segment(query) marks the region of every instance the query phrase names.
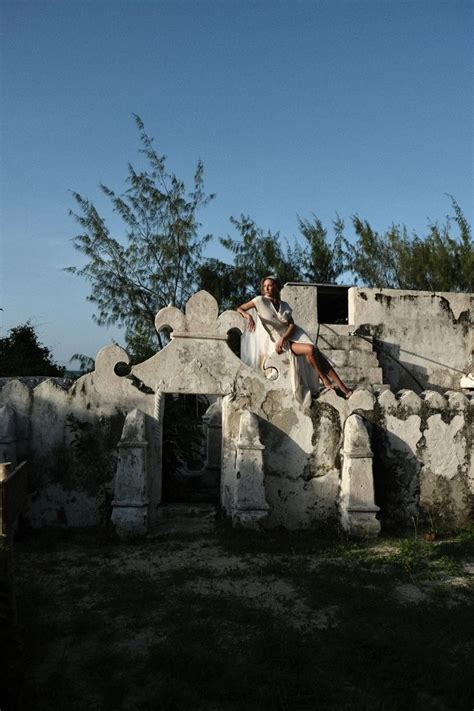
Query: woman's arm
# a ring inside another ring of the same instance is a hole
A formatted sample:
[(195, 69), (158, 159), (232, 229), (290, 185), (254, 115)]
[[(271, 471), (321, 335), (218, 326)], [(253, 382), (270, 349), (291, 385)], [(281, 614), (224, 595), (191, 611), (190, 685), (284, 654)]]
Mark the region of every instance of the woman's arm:
[(253, 317), (247, 312), (251, 309), (256, 307), (253, 301), (249, 301), (237, 307), (236, 311), (247, 320), (247, 327), (250, 332), (253, 332), (255, 329), (255, 323)]
[(275, 349), (278, 354), (281, 354), (283, 350), (286, 339), (291, 335), (295, 328), (295, 326), (292, 316), (288, 320), (288, 326), (284, 333), (276, 343), (275, 345)]

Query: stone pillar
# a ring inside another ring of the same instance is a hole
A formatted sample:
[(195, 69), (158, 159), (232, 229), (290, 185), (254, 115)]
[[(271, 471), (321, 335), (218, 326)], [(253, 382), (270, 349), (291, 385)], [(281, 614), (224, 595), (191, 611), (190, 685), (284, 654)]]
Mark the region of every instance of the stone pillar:
[(369, 433), (364, 419), (359, 415), (355, 413), (347, 418), (344, 429), (343, 462), (339, 504), (342, 526), (351, 535), (358, 537), (376, 537), (380, 531), (380, 523), (376, 518), (376, 514), (379, 510), (374, 501), (373, 470), (372, 463), (373, 455), (370, 443)]
[(119, 452), (112, 505), (112, 521), (119, 537), (126, 537), (146, 534), (148, 527), (148, 512), (149, 500), (148, 496), (146, 422), (145, 414), (137, 408), (128, 413), (124, 425), (121, 439), (118, 445)]
[(247, 528), (257, 529), (268, 513), (269, 507), (265, 497), (263, 463), (263, 451), (265, 447), (260, 443), (257, 416), (249, 411), (244, 411), (240, 418), (239, 439), (237, 443), (235, 494), (233, 505), (232, 522), (234, 526), (240, 526)]

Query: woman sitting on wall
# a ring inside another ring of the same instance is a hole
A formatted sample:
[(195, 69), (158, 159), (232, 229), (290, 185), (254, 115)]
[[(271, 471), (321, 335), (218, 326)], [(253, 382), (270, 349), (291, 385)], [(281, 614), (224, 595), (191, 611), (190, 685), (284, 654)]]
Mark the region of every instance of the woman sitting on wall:
[[(271, 343), (277, 353), (289, 352), (294, 392), (298, 400), (307, 402), (308, 392), (303, 396), (301, 379), (309, 381), (302, 371), (300, 361), (302, 355), (311, 367), (313, 375), (318, 375), (326, 389), (337, 389), (347, 399), (351, 396), (352, 392), (339, 377), (327, 359), (315, 346), (306, 332), (294, 323), (291, 308), (288, 303), (280, 300), (280, 283), (276, 276), (266, 276), (261, 281), (261, 296), (257, 296), (237, 308), (238, 313), (247, 320), (248, 331), (254, 334), (254, 343), (268, 341), (249, 350), (248, 358), (242, 353), (242, 359), (252, 365), (263, 368), (263, 358), (269, 355), (268, 348)], [(249, 311), (255, 309), (258, 318), (256, 323)], [(307, 381), (307, 389), (315, 391)]]

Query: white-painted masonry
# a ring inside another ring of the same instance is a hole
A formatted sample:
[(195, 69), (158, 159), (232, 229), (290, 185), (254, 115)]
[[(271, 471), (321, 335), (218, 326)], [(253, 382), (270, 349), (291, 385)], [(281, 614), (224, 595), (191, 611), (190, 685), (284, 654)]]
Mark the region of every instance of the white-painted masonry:
[[(9, 460), (29, 461), (31, 506), (29, 515), (33, 525), (104, 525), (112, 521), (121, 535), (140, 535), (159, 523), (162, 504), (162, 433), (166, 393), (206, 395), (218, 398), (205, 423), (207, 438), (206, 460), (216, 469), (220, 457), (220, 506), (235, 526), (309, 528), (339, 520), (352, 535), (376, 535), (380, 527), (408, 526), (424, 518), (436, 525), (463, 525), (471, 515), (474, 490), (473, 456), (473, 399), (468, 390), (461, 392), (460, 381), (472, 371), (472, 295), (348, 289), (348, 324), (317, 324), (317, 285), (291, 285), (284, 296), (291, 304), (291, 296), (308, 332), (322, 337), (320, 344), (339, 372), (356, 390), (348, 402), (331, 390), (304, 407), (294, 400), (286, 359), (275, 354), (267, 371), (251, 369), (230, 350), (226, 336), (231, 329), (244, 330), (244, 321), (235, 311), (219, 314), (217, 302), (205, 291), (191, 297), (184, 313), (170, 306), (156, 314), (156, 329), (170, 327), (173, 331), (169, 345), (146, 361), (130, 368), (127, 352), (114, 344), (99, 351), (93, 372), (78, 379), (69, 389), (63, 381), (45, 380), (33, 387), (17, 379), (0, 382), (0, 450)], [(373, 341), (405, 366), (383, 354), (378, 359), (372, 347)]]

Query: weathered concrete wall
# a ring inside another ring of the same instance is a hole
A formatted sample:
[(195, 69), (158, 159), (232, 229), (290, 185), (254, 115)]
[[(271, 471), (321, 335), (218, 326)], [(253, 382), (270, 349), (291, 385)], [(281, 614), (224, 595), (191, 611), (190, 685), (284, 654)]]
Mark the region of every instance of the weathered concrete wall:
[(90, 389), (90, 376), (84, 376), (69, 391), (55, 380), (43, 380), (33, 389), (15, 379), (7, 382), (0, 392), (0, 404), (8, 404), (15, 409), (17, 430), (17, 460), (29, 460), (31, 507), (31, 519), (34, 526), (57, 525), (86, 526), (104, 522), (110, 514), (111, 491), (116, 459), (116, 449), (128, 407), (112, 409), (106, 405), (104, 409), (92, 406), (93, 395)]
[[(194, 393), (222, 396), (224, 409), (221, 487), (223, 508), (232, 519), (242, 519), (239, 509), (241, 482), (238, 461), (246, 462), (240, 433), (243, 413), (252, 413), (256, 418), (263, 448), (261, 455), (265, 496), (270, 508), (265, 525), (295, 528), (335, 515), (338, 486), (337, 448), (340, 444), (341, 425), (331, 434), (331, 423), (339, 417), (337, 407), (345, 412), (361, 404), (359, 394), (348, 403), (339, 398), (330, 415), (317, 413), (323, 403), (316, 403), (314, 411), (306, 410), (294, 400), (287, 356), (272, 356), (267, 364), (275, 380), (268, 379), (263, 372), (252, 369), (233, 354), (226, 343), (227, 330), (243, 325), (241, 317), (234, 313), (218, 316), (217, 304), (209, 295), (200, 293), (191, 299), (184, 315), (176, 309), (164, 309), (158, 316), (157, 327), (172, 326), (173, 338), (165, 348), (147, 361), (130, 369), (117, 367), (117, 363), (128, 364), (128, 355), (116, 345), (102, 349), (96, 358), (96, 371), (81, 378), (67, 391), (51, 380), (32, 389), (14, 381), (5, 386), (0, 395), (0, 403), (13, 404), (23, 422), (23, 452), (33, 472), (33, 521), (34, 525), (92, 523), (106, 519), (110, 512), (117, 461), (117, 449), (126, 415), (136, 408), (150, 421), (147, 436), (149, 519), (152, 523), (160, 503), (162, 407), (165, 393)], [(255, 512), (261, 511), (261, 503), (257, 502)]]
[[(472, 370), (474, 343), (473, 331), (474, 295), (470, 294), (438, 293), (381, 289), (354, 288), (349, 289), (349, 324), (362, 333), (370, 334), (380, 341), (382, 348), (379, 359), (384, 372), (384, 382), (390, 383), (394, 391), (404, 388), (417, 389), (417, 384), (409, 373), (413, 374), (421, 385), (421, 389), (431, 389), (441, 391), (448, 389), (459, 389), (462, 376)], [(385, 353), (392, 355), (408, 369), (408, 373)]]
[[(426, 393), (419, 397), (411, 390), (394, 395), (388, 391), (377, 396), (372, 386), (359, 388), (348, 402), (331, 391), (314, 400), (310, 408), (304, 408), (293, 397), (287, 355), (269, 357), (267, 365), (273, 379), (243, 363), (228, 347), (225, 334), (232, 328), (242, 328), (243, 322), (235, 312), (218, 315), (218, 306), (211, 296), (201, 291), (188, 302), (185, 314), (173, 308), (164, 309), (157, 315), (157, 328), (172, 327), (173, 339), (164, 349), (145, 362), (129, 368), (127, 352), (115, 345), (100, 350), (94, 372), (80, 378), (69, 390), (51, 379), (32, 388), (18, 381), (9, 381), (0, 392), (0, 404), (15, 409), (17, 460), (29, 459), (32, 475), (32, 524), (91, 525), (110, 521), (117, 466), (117, 452), (126, 416), (137, 408), (144, 416), (146, 461), (141, 462), (141, 494), (148, 507), (145, 522), (157, 521), (161, 497), (161, 451), (164, 393), (210, 394), (222, 398), (222, 444), (221, 507), (234, 522), (252, 520), (268, 527), (300, 528), (341, 517), (341, 502), (354, 494), (347, 481), (341, 498), (341, 473), (357, 469), (361, 481), (370, 481), (362, 463), (352, 464), (358, 451), (347, 451), (344, 471), (343, 448), (345, 424), (352, 415), (364, 418), (370, 432), (375, 484), (375, 503), (381, 508), (380, 519), (386, 528), (411, 525), (421, 517), (436, 518), (448, 525), (463, 525), (471, 512), (474, 487), (472, 448), (472, 401), (460, 393)], [(375, 304), (403, 313), (400, 298), (390, 308), (373, 294), (364, 299), (356, 289), (352, 297)], [(264, 498), (269, 510), (262, 502), (262, 486), (250, 486), (251, 473), (261, 462)], [(455, 328), (464, 329), (466, 300), (458, 299)], [(250, 414), (254, 431), (251, 438), (242, 435), (242, 426)], [(448, 317), (446, 309), (433, 298), (429, 303)], [(370, 508), (370, 491), (366, 491), (366, 504)], [(370, 462), (368, 447), (362, 458)]]
[(291, 305), (295, 322), (299, 325), (314, 339), (316, 336), (318, 329), (317, 296), (317, 286), (313, 285), (287, 284), (282, 290), (281, 296), (282, 300), (286, 301)]
[(421, 398), (412, 391), (405, 390), (394, 396), (389, 390), (380, 395), (372, 418), (375, 426), (374, 447), (376, 458), (374, 464), (377, 502), (382, 510), (381, 518), (387, 528), (412, 527), (422, 523), (439, 529), (465, 525), (472, 515), (474, 500), (474, 458), (472, 454), (474, 402), (458, 392), (448, 392), (445, 397), (434, 391), (422, 393)]

